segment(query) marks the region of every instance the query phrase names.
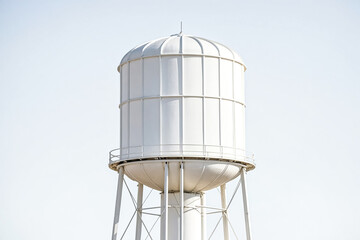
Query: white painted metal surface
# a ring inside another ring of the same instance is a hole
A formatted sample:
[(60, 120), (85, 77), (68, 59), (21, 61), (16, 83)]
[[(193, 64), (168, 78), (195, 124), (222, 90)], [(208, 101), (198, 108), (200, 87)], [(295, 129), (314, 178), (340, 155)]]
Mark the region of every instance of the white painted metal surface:
[(180, 206), (179, 210), (180, 220), (180, 240), (183, 240), (184, 238), (184, 164), (182, 161), (180, 164), (180, 190), (179, 194), (180, 198)]
[(122, 193), (123, 181), (124, 175), (124, 171), (123, 167), (120, 167), (118, 171), (119, 173), (118, 178), (118, 182), (116, 199), (115, 210), (112, 235), (112, 240), (117, 240), (118, 226), (120, 214), (121, 203)]
[(241, 174), (242, 192), (243, 198), (244, 214), (245, 220), (246, 234), (247, 240), (251, 240), (251, 233), (250, 222), (249, 207), (246, 187), (247, 189), (246, 180), (246, 169), (242, 167)]
[[(246, 68), (242, 60), (235, 52), (221, 44), (202, 38), (178, 34), (159, 39), (135, 47), (124, 56), (118, 68), (121, 82), (120, 113), (120, 133), (121, 141), (120, 148), (110, 152), (110, 169), (119, 170), (119, 181), (112, 240), (116, 240), (117, 228), (121, 202), (121, 193), (124, 174), (131, 179), (139, 183), (137, 204), (133, 203), (137, 211), (136, 231), (135, 240), (141, 240), (142, 219), (143, 187), (146, 186), (161, 192), (160, 230), (161, 240), (207, 240), (206, 214), (208, 213), (205, 198), (205, 191), (221, 186), (221, 208), (208, 207), (222, 215), (224, 240), (229, 240), (229, 222), (227, 210), (233, 198), (227, 203), (224, 184), (241, 175), (242, 188), (245, 216), (247, 240), (251, 239), (245, 176), (245, 171), (255, 169), (254, 158), (245, 151), (245, 116), (244, 73)], [(149, 236), (148, 229), (144, 228)], [(214, 231), (208, 236), (212, 237)]]
[(139, 183), (138, 186), (137, 204), (137, 214), (136, 229), (136, 233), (135, 240), (141, 240), (142, 221), (142, 212), (143, 194), (143, 184)]
[(121, 115), (121, 144), (119, 160), (123, 160), (164, 156), (182, 156), (233, 159), (231, 160), (246, 161), (244, 117), (245, 108), (244, 95), (244, 75), (245, 67), (240, 57), (230, 49), (218, 43), (201, 38), (183, 35), (175, 35), (147, 43), (135, 48), (125, 55), (118, 69), (121, 76), (121, 99), (120, 103)]
[(205, 193), (202, 193), (201, 196), (201, 236), (202, 236), (201, 240), (205, 240), (207, 239), (207, 235), (206, 218), (206, 207), (205, 209), (206, 203), (206, 197)]
[(162, 223), (161, 240), (168, 240), (169, 238), (169, 198), (168, 179), (169, 179), (168, 174), (168, 164), (166, 161), (164, 171), (164, 186), (162, 204), (162, 219), (161, 217)]
[[(245, 128), (244, 73), (245, 67), (240, 57), (233, 51), (221, 44), (197, 37), (178, 34), (147, 43), (133, 49), (124, 56), (118, 69), (121, 76), (121, 99), (120, 103), (121, 117), (121, 147), (112, 160), (115, 163), (138, 159), (171, 158), (176, 157), (210, 159), (233, 161), (245, 164), (249, 168), (254, 168), (254, 163), (245, 151)], [(202, 191), (214, 188), (235, 178), (239, 173), (239, 169), (220, 163), (214, 164), (205, 161), (186, 167), (192, 170), (185, 172), (185, 191)], [(138, 163), (125, 166), (125, 174), (132, 179), (152, 188), (159, 190), (163, 189), (162, 178), (163, 172), (160, 164), (136, 162)], [(175, 183), (170, 179), (169, 191), (179, 191), (179, 177)], [(200, 178), (202, 188), (190, 187), (191, 183), (198, 182)], [(208, 185), (204, 182), (214, 182)]]
[[(207, 160), (190, 160), (184, 162), (184, 192), (199, 192), (209, 190), (235, 178), (240, 174), (241, 165), (231, 164), (224, 162)], [(125, 172), (128, 177), (149, 187), (161, 191), (164, 189), (164, 162), (157, 160), (147, 161), (131, 163), (124, 166)], [(176, 192), (180, 191), (180, 171), (179, 173), (180, 164), (177, 159), (170, 159), (169, 164), (169, 174), (170, 176), (168, 186), (169, 191)]]
[[(226, 210), (223, 210), (222, 214), (223, 228), (224, 236), (224, 240), (229, 240), (229, 230), (228, 223), (227, 214)], [(222, 209), (226, 209), (227, 208), (226, 195), (226, 184), (222, 184), (220, 188), (221, 192), (221, 203)]]
[[(196, 193), (184, 193), (184, 225), (183, 240), (201, 240), (201, 213), (198, 207), (201, 203), (200, 194)], [(169, 207), (168, 214), (169, 212), (168, 221), (168, 240), (176, 240), (180, 239), (181, 233), (180, 220), (180, 199), (181, 197), (179, 192), (175, 193), (169, 193)], [(161, 227), (166, 227), (163, 223)], [(161, 240), (165, 239), (162, 235)], [(162, 234), (166, 231), (162, 230)]]

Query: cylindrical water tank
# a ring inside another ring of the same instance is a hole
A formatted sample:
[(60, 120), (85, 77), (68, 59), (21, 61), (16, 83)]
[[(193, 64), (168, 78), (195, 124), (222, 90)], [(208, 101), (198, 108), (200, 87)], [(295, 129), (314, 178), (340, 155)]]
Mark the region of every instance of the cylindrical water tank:
[[(163, 189), (163, 161), (182, 159), (186, 160), (185, 165), (185, 191), (190, 192), (204, 191), (220, 185), (238, 176), (240, 168), (235, 164), (241, 164), (250, 169), (254, 168), (253, 160), (246, 155), (245, 148), (245, 121), (244, 76), (245, 66), (241, 58), (233, 51), (221, 44), (198, 37), (177, 34), (169, 37), (163, 38), (146, 43), (134, 48), (124, 56), (118, 68), (121, 78), (121, 97), (120, 101), (121, 119), (121, 146), (119, 152), (110, 164), (114, 170), (119, 163), (124, 163), (125, 174), (129, 177), (148, 186), (159, 190)], [(174, 170), (174, 181), (170, 180), (169, 191), (178, 191), (177, 172)], [(170, 167), (170, 177), (172, 168), (179, 169), (176, 160)]]

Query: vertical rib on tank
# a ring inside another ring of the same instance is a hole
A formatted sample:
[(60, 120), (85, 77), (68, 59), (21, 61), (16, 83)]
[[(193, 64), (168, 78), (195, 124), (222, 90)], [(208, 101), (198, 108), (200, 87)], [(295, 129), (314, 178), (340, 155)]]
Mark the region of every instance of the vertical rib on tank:
[(169, 161), (169, 191), (179, 191), (178, 178), (179, 159), (186, 159), (185, 166), (185, 179), (184, 188), (186, 192), (199, 192), (214, 188), (238, 176), (240, 172), (240, 167), (228, 163), (241, 163), (249, 169), (254, 168), (254, 162), (245, 153), (245, 121), (244, 76), (245, 66), (239, 56), (233, 51), (221, 44), (197, 37), (178, 34), (152, 41), (134, 48), (125, 55), (118, 68), (121, 78), (121, 97), (120, 102), (121, 120), (121, 146), (118, 153), (114, 154), (109, 166), (115, 170), (118, 164), (129, 163), (124, 165), (125, 174), (132, 179), (157, 190), (163, 190), (163, 160)]

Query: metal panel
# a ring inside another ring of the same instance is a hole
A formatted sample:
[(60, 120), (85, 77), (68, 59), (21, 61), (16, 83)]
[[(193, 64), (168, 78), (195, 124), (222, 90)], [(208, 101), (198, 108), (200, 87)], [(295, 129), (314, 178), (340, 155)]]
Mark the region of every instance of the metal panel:
[(157, 56), (160, 55), (160, 50), (162, 45), (167, 38), (160, 38), (162, 39), (157, 39), (148, 43), (144, 49), (143, 52), (143, 57), (153, 56)]
[[(161, 135), (162, 143), (162, 150), (165, 151), (175, 151), (175, 150), (179, 151), (179, 146), (170, 147), (165, 145), (174, 144), (180, 144), (180, 98), (165, 98), (161, 100), (162, 109), (161, 114), (161, 123), (162, 123), (161, 127), (162, 137)], [(176, 154), (176, 152), (173, 153)]]
[(233, 54), (232, 50), (231, 50), (225, 46), (221, 44), (218, 44), (216, 45), (219, 50), (220, 54), (220, 56), (224, 57), (225, 58), (233, 59), (234, 58), (234, 54)]
[(180, 53), (180, 40), (181, 36), (172, 36), (168, 38), (162, 47), (161, 55), (162, 54), (175, 54)]
[(239, 104), (235, 104), (235, 134), (236, 148), (239, 149), (245, 149), (245, 110), (244, 106), (243, 106)]
[(162, 95), (179, 95), (180, 93), (181, 66), (181, 57), (162, 57), (162, 68), (161, 66), (162, 72), (162, 84), (161, 82), (162, 90)]
[(128, 90), (129, 86), (128, 82), (129, 82), (128, 72), (128, 68), (129, 64), (126, 64), (122, 66), (121, 77), (121, 84), (122, 82), (121, 91), (121, 101), (123, 102), (127, 100), (128, 100)]
[[(208, 145), (219, 145), (220, 143), (219, 128), (219, 100), (217, 99), (205, 99), (205, 144)], [(217, 149), (212, 149), (215, 150), (219, 150)]]
[(241, 89), (242, 93), (240, 101), (244, 104), (245, 104), (245, 77), (244, 79), (245, 66), (241, 65)]
[(152, 58), (146, 58), (142, 61), (144, 61), (144, 96), (159, 96), (160, 94), (160, 62), (158, 57), (154, 57)]
[(231, 99), (233, 98), (233, 93), (232, 74), (232, 61), (224, 60), (220, 60), (220, 81), (221, 87), (220, 85), (221, 93), (221, 97)]
[(203, 39), (197, 38), (197, 39), (200, 43), (202, 47), (203, 51), (204, 54), (209, 55), (218, 56), (219, 54), (218, 50), (217, 49), (212, 42), (211, 44), (210, 41)]
[(202, 94), (202, 58), (200, 57), (184, 57), (184, 64), (183, 69), (184, 73), (183, 77), (184, 91), (184, 95), (194, 95), (201, 96)]
[(153, 153), (154, 155), (158, 154), (160, 150), (159, 145), (160, 147), (160, 99), (147, 99), (149, 100), (144, 100), (144, 135), (144, 153)]
[(142, 97), (142, 88), (143, 90), (142, 81), (142, 65), (141, 60), (137, 60), (137, 61), (130, 62), (130, 99)]
[(208, 96), (219, 96), (219, 70), (218, 63), (219, 65), (219, 60), (220, 59), (216, 58), (205, 57), (204, 69), (205, 89), (205, 95)]
[(242, 67), (240, 64), (234, 63), (234, 99), (241, 102), (244, 102), (244, 88), (242, 76)]
[(201, 54), (202, 53), (202, 49), (198, 42), (194, 39), (187, 37), (183, 37), (183, 53), (197, 54)]
[(121, 140), (121, 147), (124, 148), (128, 147), (128, 138), (129, 134), (128, 123), (129, 116), (128, 107), (129, 106), (128, 104), (124, 104), (121, 108), (121, 119), (122, 117), (121, 124), (121, 135), (122, 133)]
[(136, 101), (130, 102), (130, 123), (129, 121), (130, 127), (130, 132), (129, 130), (130, 138), (130, 147), (141, 146), (142, 144), (142, 101), (138, 100)]
[(184, 133), (184, 144), (196, 144), (200, 145), (203, 144), (202, 129), (202, 99), (200, 98), (184, 98)]
[(233, 122), (233, 117), (234, 117), (232, 104), (233, 104), (231, 101), (223, 100), (221, 102), (221, 142), (222, 146), (230, 147), (234, 147), (233, 138), (234, 129)]

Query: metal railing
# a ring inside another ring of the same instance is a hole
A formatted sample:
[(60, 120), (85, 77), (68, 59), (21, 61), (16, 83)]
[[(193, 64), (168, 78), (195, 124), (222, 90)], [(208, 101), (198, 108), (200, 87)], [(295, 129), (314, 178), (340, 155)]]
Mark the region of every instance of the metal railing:
[(127, 160), (136, 159), (156, 158), (161, 157), (193, 157), (215, 159), (213, 158), (222, 159), (227, 159), (237, 161), (242, 161), (254, 164), (254, 154), (246, 151), (242, 149), (216, 145), (183, 144), (163, 144), (159, 145), (134, 146), (114, 149), (109, 152), (109, 162), (110, 164)]

